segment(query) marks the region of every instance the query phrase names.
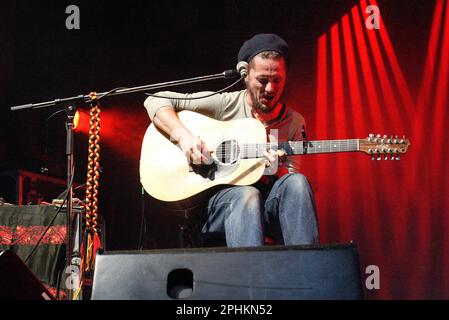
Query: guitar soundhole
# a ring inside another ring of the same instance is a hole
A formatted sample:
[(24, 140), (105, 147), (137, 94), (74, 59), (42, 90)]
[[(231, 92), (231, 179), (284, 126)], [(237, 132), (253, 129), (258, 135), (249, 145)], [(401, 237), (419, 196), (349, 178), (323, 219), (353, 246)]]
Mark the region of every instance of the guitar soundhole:
[(216, 148), (216, 158), (220, 163), (224, 164), (229, 165), (233, 164), (237, 162), (239, 158), (240, 150), (239, 145), (237, 141), (233, 139), (228, 139), (230, 140), (225, 140), (220, 143)]

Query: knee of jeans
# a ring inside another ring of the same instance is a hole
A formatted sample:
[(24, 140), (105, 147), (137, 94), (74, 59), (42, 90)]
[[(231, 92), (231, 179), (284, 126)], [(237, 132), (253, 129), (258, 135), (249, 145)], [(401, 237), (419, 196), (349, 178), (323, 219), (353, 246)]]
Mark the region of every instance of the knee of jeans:
[(287, 177), (286, 182), (288, 186), (289, 187), (293, 188), (296, 190), (306, 190), (310, 189), (310, 185), (307, 179), (304, 175), (299, 173), (294, 173), (296, 174), (291, 174)]
[(260, 192), (257, 188), (250, 186), (243, 186), (239, 188), (238, 201), (242, 202), (240, 203), (245, 203), (246, 206), (254, 207), (255, 206), (260, 206), (262, 197)]

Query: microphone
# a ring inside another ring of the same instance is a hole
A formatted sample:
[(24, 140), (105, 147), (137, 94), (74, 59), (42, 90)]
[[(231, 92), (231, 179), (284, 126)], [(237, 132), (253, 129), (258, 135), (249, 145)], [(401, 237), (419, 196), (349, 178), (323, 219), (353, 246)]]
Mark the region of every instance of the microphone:
[(222, 73), (225, 79), (232, 79), (237, 77), (241, 75), (237, 72), (237, 70), (235, 69), (228, 69), (230, 70), (226, 70)]
[(242, 78), (245, 78), (247, 75), (247, 71), (248, 63), (244, 61), (241, 61), (237, 63), (236, 69)]

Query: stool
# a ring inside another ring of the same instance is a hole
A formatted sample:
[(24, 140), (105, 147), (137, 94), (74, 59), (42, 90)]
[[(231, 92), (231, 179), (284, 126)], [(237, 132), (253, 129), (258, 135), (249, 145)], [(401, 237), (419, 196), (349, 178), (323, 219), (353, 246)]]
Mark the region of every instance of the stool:
[(183, 210), (184, 223), (178, 224), (177, 228), (178, 230), (178, 244), (180, 248), (209, 247), (225, 247), (226, 243), (225, 234), (222, 232), (215, 232), (201, 233), (203, 218), (206, 214), (204, 206), (197, 206)]

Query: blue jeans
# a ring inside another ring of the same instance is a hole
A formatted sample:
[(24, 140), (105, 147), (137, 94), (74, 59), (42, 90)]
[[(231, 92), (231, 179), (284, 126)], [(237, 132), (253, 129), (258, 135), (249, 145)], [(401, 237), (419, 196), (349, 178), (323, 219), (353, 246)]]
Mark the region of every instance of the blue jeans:
[(305, 176), (301, 174), (287, 174), (276, 181), (270, 190), (266, 190), (252, 186), (234, 186), (218, 191), (209, 201), (207, 218), (201, 232), (225, 232), (227, 247), (239, 247), (260, 246), (264, 245), (264, 238), (267, 232), (270, 236), (278, 237), (278, 241), (286, 245), (314, 244), (318, 242), (318, 229), (313, 194), (310, 185)]

